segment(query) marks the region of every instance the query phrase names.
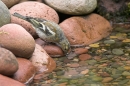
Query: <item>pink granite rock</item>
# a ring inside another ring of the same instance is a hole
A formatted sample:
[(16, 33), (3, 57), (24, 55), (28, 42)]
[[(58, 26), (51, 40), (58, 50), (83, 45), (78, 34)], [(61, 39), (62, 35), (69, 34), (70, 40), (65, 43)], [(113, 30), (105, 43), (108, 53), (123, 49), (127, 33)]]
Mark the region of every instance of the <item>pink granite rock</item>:
[(20, 2), (20, 0), (0, 0), (9, 8), (14, 5)]
[(14, 74), (18, 69), (18, 63), (15, 55), (10, 51), (4, 48), (0, 48), (0, 74), (7, 75), (5, 76), (10, 76)]
[(18, 81), (26, 84), (31, 82), (32, 81), (34, 76), (36, 73), (36, 69), (30, 61), (26, 59), (22, 58), (17, 58), (18, 64), (19, 64), (19, 68), (17, 72), (13, 75), (13, 78)]
[(51, 72), (55, 69), (56, 65), (55, 61), (49, 56), (46, 52), (40, 45), (36, 44), (35, 50), (31, 58), (30, 59), (30, 60), (32, 63), (36, 68), (37, 73)]
[(88, 60), (92, 58), (92, 56), (88, 54), (81, 54), (80, 56), (79, 54), (79, 59), (82, 61)]
[(0, 86), (26, 86), (24, 84), (17, 81), (11, 78), (4, 76), (0, 74)]
[(107, 20), (101, 16), (97, 14), (91, 14), (87, 16), (77, 17), (79, 16), (75, 17), (72, 17), (65, 20), (61, 23), (60, 22), (60, 26), (63, 30), (71, 45), (74, 46), (80, 45), (80, 46), (84, 45), (88, 45), (90, 44), (98, 41), (105, 37), (106, 37), (111, 33), (112, 29), (112, 28), (108, 20)]
[(27, 58), (31, 57), (32, 54), (35, 48), (35, 42), (33, 37), (21, 26), (17, 24), (7, 24), (3, 26), (0, 28), (0, 45), (5, 48), (9, 50), (15, 55), (20, 57), (24, 57)]
[(44, 42), (44, 41), (39, 38), (35, 40), (38, 45), (39, 43), (40, 47), (41, 45), (43, 49), (52, 57), (56, 57), (63, 56), (63, 52), (60, 47), (59, 47), (56, 45), (52, 44), (48, 44)]

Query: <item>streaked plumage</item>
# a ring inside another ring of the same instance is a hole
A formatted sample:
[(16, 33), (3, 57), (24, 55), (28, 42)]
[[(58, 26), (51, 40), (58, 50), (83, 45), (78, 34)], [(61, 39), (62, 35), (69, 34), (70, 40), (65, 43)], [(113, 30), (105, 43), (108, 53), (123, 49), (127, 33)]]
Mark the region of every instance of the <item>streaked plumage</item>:
[(28, 16), (24, 16), (18, 13), (14, 13), (13, 16), (20, 18), (27, 21), (31, 23), (33, 27), (36, 31), (36, 32), (39, 37), (47, 42), (51, 42), (55, 43), (62, 49), (65, 54), (67, 54), (70, 49), (70, 45), (69, 41), (68, 41), (59, 25), (51, 21), (43, 19), (30, 17)]

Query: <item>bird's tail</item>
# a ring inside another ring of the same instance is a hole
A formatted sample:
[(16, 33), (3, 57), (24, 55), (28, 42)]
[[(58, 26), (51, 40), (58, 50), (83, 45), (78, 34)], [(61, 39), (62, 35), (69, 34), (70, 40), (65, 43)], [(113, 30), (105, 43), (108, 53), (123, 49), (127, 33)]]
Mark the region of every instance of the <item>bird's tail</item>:
[(13, 15), (12, 13), (12, 15), (21, 19), (26, 20), (26, 16), (21, 15), (21, 14), (15, 12)]
[(35, 18), (28, 16), (24, 16), (20, 14), (15, 12), (16, 13), (12, 14), (14, 16), (24, 20), (29, 22), (34, 26), (37, 28), (41, 25), (40, 24)]

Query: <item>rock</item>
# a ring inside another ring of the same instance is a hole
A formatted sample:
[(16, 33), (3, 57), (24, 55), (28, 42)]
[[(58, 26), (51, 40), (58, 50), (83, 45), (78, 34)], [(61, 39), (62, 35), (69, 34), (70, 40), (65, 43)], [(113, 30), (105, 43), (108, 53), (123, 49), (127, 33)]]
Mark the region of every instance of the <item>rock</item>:
[(27, 58), (31, 57), (32, 54), (35, 48), (35, 42), (33, 38), (24, 28), (19, 25), (15, 24), (7, 24), (3, 26), (0, 28), (0, 45), (5, 48), (9, 50), (15, 55), (21, 57)]
[(105, 77), (110, 77), (110, 74), (106, 72), (102, 72), (101, 74), (100, 72), (100, 76)]
[[(13, 6), (13, 7), (10, 8), (10, 13), (12, 14), (16, 12), (22, 15), (27, 16), (35, 17), (45, 19), (56, 22), (57, 23), (59, 22), (59, 18), (58, 15), (55, 10), (54, 10), (48, 6), (42, 3), (35, 1), (25, 1), (27, 2), (23, 2)], [(36, 33), (32, 26), (31, 25), (31, 24), (24, 20), (17, 18), (13, 16), (11, 16), (11, 22), (14, 23), (19, 24), (25, 28), (33, 37), (36, 37)]]
[(4, 76), (0, 74), (0, 85), (3, 86), (26, 86), (24, 84), (17, 81), (8, 77)]
[(20, 0), (20, 3), (25, 2), (30, 0)]
[(45, 74), (43, 73), (44, 74), (40, 73), (42, 74), (36, 74), (33, 79), (33, 82), (38, 83), (40, 83), (40, 79), (41, 81), (43, 79)]
[(8, 9), (6, 5), (0, 0), (0, 27), (6, 24), (10, 23), (11, 19), (11, 17)]
[(81, 54), (88, 52), (88, 48), (76, 48), (72, 51), (78, 55)]
[(14, 79), (25, 84), (30, 83), (31, 83), (36, 72), (36, 69), (30, 61), (26, 59), (22, 58), (17, 58), (18, 63), (19, 65), (19, 69), (18, 70), (13, 76)]
[(103, 83), (107, 83), (113, 80), (113, 78), (111, 77), (105, 77), (102, 81)]
[(79, 67), (79, 64), (77, 63), (71, 63), (69, 64), (66, 65), (73, 68), (75, 68)]
[(112, 30), (112, 28), (109, 22), (110, 21), (108, 21), (104, 18), (101, 16), (97, 14), (93, 14), (95, 13), (91, 14), (87, 16), (77, 17), (79, 16), (75, 17), (71, 17), (67, 19), (60, 23), (60, 25), (63, 30), (63, 31), (68, 39), (72, 47), (73, 46), (83, 46), (88, 45), (92, 43), (96, 42), (102, 39), (103, 38), (107, 37), (111, 32)]
[(84, 75), (88, 73), (89, 71), (89, 69), (87, 69), (83, 71), (82, 70), (80, 74), (83, 74)]
[(124, 54), (123, 49), (112, 49), (112, 53), (116, 55), (123, 55)]
[(79, 54), (79, 59), (82, 61), (88, 60), (92, 58), (92, 56), (88, 54), (81, 54), (80, 56)]
[(50, 44), (46, 43), (42, 40), (39, 38), (37, 40), (36, 38), (36, 43), (40, 45), (40, 47), (41, 45), (43, 49), (52, 57), (56, 57), (63, 56), (63, 50), (62, 52), (61, 48), (54, 44)]
[(41, 39), (42, 38), (38, 38), (36, 39), (35, 40), (36, 44), (38, 44), (43, 47), (46, 45), (46, 42)]
[(35, 67), (36, 67), (37, 73), (51, 72), (55, 69), (56, 65), (55, 61), (49, 56), (46, 52), (40, 45), (36, 44), (35, 50), (31, 58), (30, 59), (30, 60)]
[(20, 2), (20, 0), (0, 0), (9, 8), (16, 4)]
[(0, 74), (2, 74), (8, 76), (13, 75), (18, 69), (18, 63), (14, 54), (10, 51), (6, 49), (2, 48), (0, 48)]
[(49, 6), (62, 13), (73, 15), (81, 15), (91, 13), (97, 6), (97, 0), (63, 0), (65, 1), (61, 0), (56, 1), (58, 0), (44, 0), (45, 3), (49, 5)]
[(77, 71), (73, 69), (69, 69), (69, 70), (65, 72), (64, 77), (67, 78), (71, 78), (73, 76), (77, 76), (78, 72)]
[(49, 44), (51, 45), (46, 45), (43, 47), (48, 54), (52, 57), (59, 57), (64, 55), (63, 52), (60, 47), (56, 46), (57, 45), (53, 45)]

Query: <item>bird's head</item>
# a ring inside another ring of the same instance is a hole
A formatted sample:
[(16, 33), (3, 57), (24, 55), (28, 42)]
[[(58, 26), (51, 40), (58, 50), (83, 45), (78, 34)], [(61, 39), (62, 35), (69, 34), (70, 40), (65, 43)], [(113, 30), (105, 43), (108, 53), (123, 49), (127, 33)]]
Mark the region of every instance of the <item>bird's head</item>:
[(69, 54), (70, 49), (70, 45), (69, 41), (65, 38), (66, 39), (61, 40), (58, 45), (59, 46), (60, 46), (63, 51), (65, 55)]

